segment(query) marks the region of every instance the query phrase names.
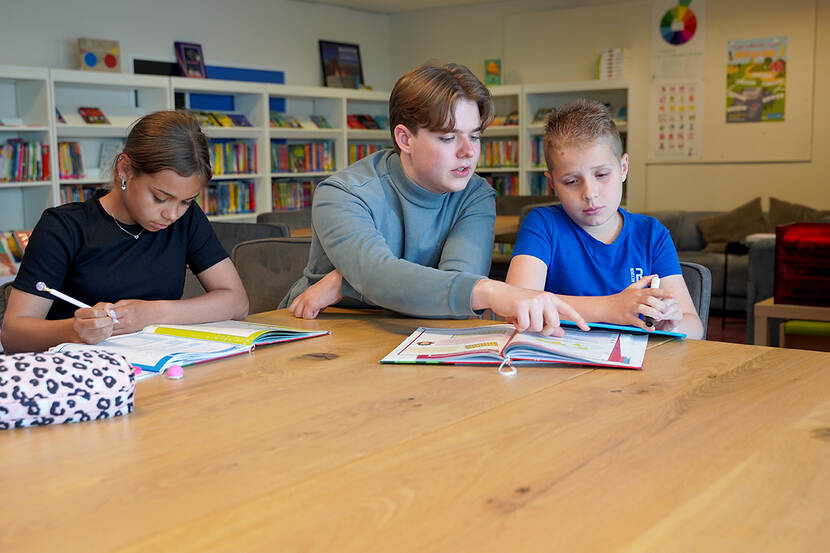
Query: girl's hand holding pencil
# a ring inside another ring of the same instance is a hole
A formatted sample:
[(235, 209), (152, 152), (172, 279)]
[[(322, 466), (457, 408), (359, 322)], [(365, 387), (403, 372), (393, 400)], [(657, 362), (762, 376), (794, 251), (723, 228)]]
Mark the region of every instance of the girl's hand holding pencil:
[(99, 301), (95, 306), (91, 306), (49, 287), (44, 282), (37, 282), (36, 286), (37, 290), (47, 292), (57, 298), (79, 307), (74, 316), (73, 329), (82, 341), (86, 343), (95, 344), (106, 339), (113, 334), (115, 326), (118, 322), (113, 304)]

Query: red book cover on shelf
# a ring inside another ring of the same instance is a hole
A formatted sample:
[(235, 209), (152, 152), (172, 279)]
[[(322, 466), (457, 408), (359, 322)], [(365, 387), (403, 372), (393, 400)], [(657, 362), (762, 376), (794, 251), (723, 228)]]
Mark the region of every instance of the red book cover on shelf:
[(349, 128), (354, 129), (363, 129), (364, 127), (361, 122), (357, 115), (347, 115), (347, 123)]
[(110, 124), (109, 121), (101, 110), (96, 107), (79, 107), (78, 112), (87, 124)]

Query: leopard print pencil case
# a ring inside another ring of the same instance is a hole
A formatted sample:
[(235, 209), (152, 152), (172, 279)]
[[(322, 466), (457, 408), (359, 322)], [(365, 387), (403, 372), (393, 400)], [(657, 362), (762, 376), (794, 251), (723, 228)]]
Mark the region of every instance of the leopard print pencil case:
[(88, 421), (118, 416), (132, 412), (134, 405), (135, 380), (132, 369), (124, 357), (103, 351), (90, 350), (86, 351), (52, 353), (48, 352), (0, 355), (0, 429), (5, 429)]

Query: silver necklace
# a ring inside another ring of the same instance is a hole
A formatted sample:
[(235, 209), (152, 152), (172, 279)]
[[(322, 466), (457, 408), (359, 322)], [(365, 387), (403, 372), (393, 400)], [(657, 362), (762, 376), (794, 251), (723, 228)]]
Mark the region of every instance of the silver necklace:
[(112, 218), (118, 228), (136, 240), (138, 240), (141, 235), (144, 231), (143, 227), (137, 234), (134, 234), (123, 228), (115, 217), (111, 215)]

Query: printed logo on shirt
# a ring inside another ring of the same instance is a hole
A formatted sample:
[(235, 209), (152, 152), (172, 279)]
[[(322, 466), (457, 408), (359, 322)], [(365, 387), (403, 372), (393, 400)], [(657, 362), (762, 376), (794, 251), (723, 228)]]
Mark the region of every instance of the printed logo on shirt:
[(643, 269), (640, 267), (630, 267), (630, 277), (632, 283), (636, 282), (642, 278), (644, 273)]

